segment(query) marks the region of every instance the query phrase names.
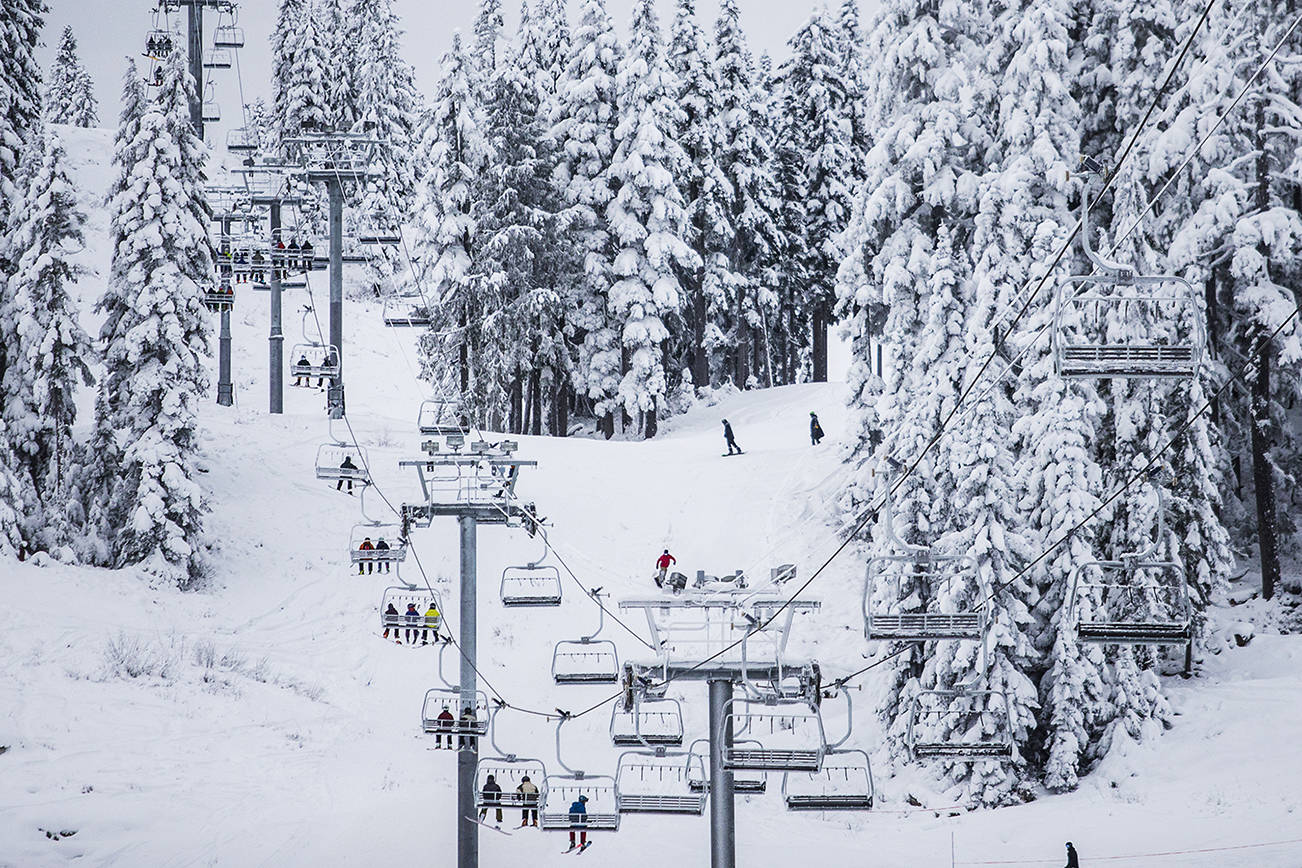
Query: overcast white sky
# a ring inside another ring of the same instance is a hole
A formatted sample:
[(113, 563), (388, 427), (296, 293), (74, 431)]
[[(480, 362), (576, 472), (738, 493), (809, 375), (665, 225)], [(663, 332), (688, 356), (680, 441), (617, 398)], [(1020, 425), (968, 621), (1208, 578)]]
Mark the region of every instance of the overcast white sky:
[[(80, 52), (95, 81), (104, 125), (115, 125), (126, 55), (139, 56), (152, 21), (153, 0), (47, 0), (50, 9), (39, 58), (48, 67), (63, 26), (71, 24), (78, 40)], [(478, 3), (473, 0), (394, 0), (406, 32), (404, 40), (405, 56), (414, 66), (419, 86), (429, 94), (438, 76), (438, 62), (448, 46), (453, 29), (470, 30)], [(240, 25), (246, 29), (247, 45), (238, 58), (241, 75), (237, 78), (234, 70), (214, 72), (219, 104), (226, 120), (237, 118), (241, 102), (238, 81), (242, 81), (246, 101), (269, 94), (270, 58), (269, 37), (279, 3), (275, 0), (245, 0), (240, 7)], [(785, 43), (822, 0), (739, 0), (743, 23), (756, 54), (765, 49), (777, 60), (785, 56)], [(626, 32), (634, 0), (607, 0), (607, 5), (621, 33)], [(711, 33), (719, 0), (698, 0), (698, 15), (702, 26)], [(513, 34), (519, 11), (518, 0), (505, 0), (508, 32)], [(668, 30), (674, 6), (674, 0), (659, 0), (662, 27)], [(220, 142), (230, 124), (224, 123), (209, 132), (210, 141)], [(205, 30), (210, 34), (215, 16), (211, 11), (206, 15)], [(865, 11), (876, 4), (876, 0), (859, 0)], [(579, 1), (570, 0), (572, 21)]]

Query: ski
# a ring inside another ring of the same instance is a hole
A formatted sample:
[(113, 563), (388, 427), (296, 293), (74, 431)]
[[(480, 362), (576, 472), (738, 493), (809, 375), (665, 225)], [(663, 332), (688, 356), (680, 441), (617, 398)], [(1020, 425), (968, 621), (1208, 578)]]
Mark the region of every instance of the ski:
[(467, 817), (467, 819), (484, 828), (491, 830), (510, 837), (511, 832), (473, 817)]
[(580, 854), (588, 849), (592, 844), (592, 842), (588, 842), (584, 844), (578, 849), (578, 853)]

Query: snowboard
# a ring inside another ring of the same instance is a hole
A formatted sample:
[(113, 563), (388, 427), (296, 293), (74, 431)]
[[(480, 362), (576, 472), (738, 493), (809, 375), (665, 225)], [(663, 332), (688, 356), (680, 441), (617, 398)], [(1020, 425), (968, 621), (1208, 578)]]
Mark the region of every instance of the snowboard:
[(501, 828), (501, 827), (489, 824), (487, 821), (481, 820), (474, 817), (467, 817), (467, 819), (482, 827), (499, 833), (507, 836), (511, 836), (511, 832)]
[(745, 454), (743, 450), (731, 453), (725, 453), (721, 454), (721, 457), (730, 457), (736, 455), (740, 455)]

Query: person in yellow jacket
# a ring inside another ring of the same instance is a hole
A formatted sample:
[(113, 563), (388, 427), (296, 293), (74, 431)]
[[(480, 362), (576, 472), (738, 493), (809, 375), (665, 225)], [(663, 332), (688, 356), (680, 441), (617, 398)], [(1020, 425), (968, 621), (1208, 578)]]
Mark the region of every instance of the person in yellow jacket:
[(439, 640), (439, 628), (441, 624), (441, 614), (436, 607), (435, 603), (431, 601), (430, 605), (424, 615), (424, 628), (422, 631), (422, 638), (421, 645), (429, 644), (429, 634), (432, 629), (433, 632), (433, 639), (436, 644)]

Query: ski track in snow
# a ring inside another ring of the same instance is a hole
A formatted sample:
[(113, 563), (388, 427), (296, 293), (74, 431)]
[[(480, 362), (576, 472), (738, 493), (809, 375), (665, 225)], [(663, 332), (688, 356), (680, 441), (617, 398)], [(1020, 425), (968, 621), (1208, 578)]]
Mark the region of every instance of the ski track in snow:
[[(234, 328), (237, 407), (203, 406), (210, 530), (218, 540), (213, 588), (189, 595), (151, 587), (132, 572), (6, 563), (0, 577), (6, 605), (0, 643), (0, 796), (0, 866), (114, 865), (123, 866), (454, 864), (454, 753), (434, 750), (417, 723), (424, 691), (436, 683), (436, 653), (377, 641), (377, 606), (386, 578), (352, 574), (345, 551), (360, 501), (312, 478), (316, 446), (327, 439), (321, 392), (287, 388), (285, 416), (266, 415), (267, 295), (238, 286)], [(739, 865), (777, 866), (814, 854), (830, 865), (938, 866), (974, 864), (1061, 865), (1063, 841), (1076, 841), (1086, 866), (1100, 857), (1222, 847), (1301, 838), (1302, 715), (1296, 714), (1302, 671), (1298, 639), (1260, 634), (1250, 646), (1204, 660), (1202, 678), (1168, 681), (1177, 725), (1158, 740), (1123, 748), (1074, 793), (995, 812), (912, 812), (907, 795), (948, 806), (923, 766), (888, 770), (873, 709), (882, 687), (870, 676), (856, 695), (856, 745), (874, 753), (879, 811), (854, 815), (786, 814), (774, 775), (767, 795), (737, 799)], [(670, 422), (661, 437), (648, 443), (521, 437), (521, 455), (541, 462), (523, 473), (519, 491), (553, 521), (552, 540), (584, 584), (622, 596), (653, 594), (652, 563), (667, 545), (687, 575), (745, 568), (753, 581), (781, 562), (795, 562), (802, 582), (839, 542), (833, 522), (841, 473), (835, 438), (848, 424), (840, 385), (788, 387), (734, 396)], [(535, 558), (540, 546), (517, 530), (480, 530), (480, 666), (509, 701), (541, 710), (583, 708), (612, 692), (609, 686), (554, 687), (547, 672), (553, 643), (591, 632), (597, 612), (567, 576), (558, 609), (504, 610), (495, 598), (502, 568)], [(416, 498), (417, 485), (395, 462), (419, 452), (414, 423), (422, 391), (399, 356), (414, 357), (415, 330), (384, 330), (378, 304), (349, 299), (345, 344), (350, 419), (384, 494), (394, 502)], [(861, 561), (852, 545), (810, 589), (823, 611), (797, 621), (792, 653), (818, 658), (828, 678), (863, 665), (860, 617)], [(633, 815), (615, 835), (594, 833), (598, 865), (708, 864), (708, 820)], [(109, 182), (109, 134), (77, 131), (67, 141), (90, 220), (85, 261), (102, 276), (109, 272), (100, 195)], [(1121, 860), (1103, 864), (1298, 868), (1302, 843)], [(516, 835), (480, 835), (482, 865), (561, 865), (566, 836), (521, 829)], [(449, 520), (415, 533), (415, 546), (456, 632), (456, 529)], [(608, 746), (608, 707), (566, 726), (567, 760), (595, 773), (614, 773), (618, 751)], [(105, 678), (105, 646), (122, 635), (174, 659), (169, 677)], [(553, 762), (553, 723), (503, 713), (497, 742), (506, 749)], [(670, 691), (684, 701), (688, 738), (705, 735), (704, 686), (688, 683)], [(204, 641), (240, 660), (204, 675), (194, 651)], [(303, 291), (285, 296), (286, 353), (296, 341)], [(723, 461), (720, 418), (729, 418), (747, 455)], [(603, 633), (634, 659), (646, 650), (609, 620)], [(78, 288), (88, 330), (99, 282), (92, 274)], [(830, 437), (815, 449), (807, 438), (808, 411), (817, 411)], [(91, 393), (82, 392), (82, 428), (91, 418)], [(316, 303), (324, 310), (324, 281), (316, 275)], [(829, 734), (844, 726), (839, 711), (829, 716)], [(385, 511), (380, 497), (367, 496), (372, 515)], [(51, 841), (40, 829), (77, 834)], [(411, 558), (402, 575), (420, 583)]]

